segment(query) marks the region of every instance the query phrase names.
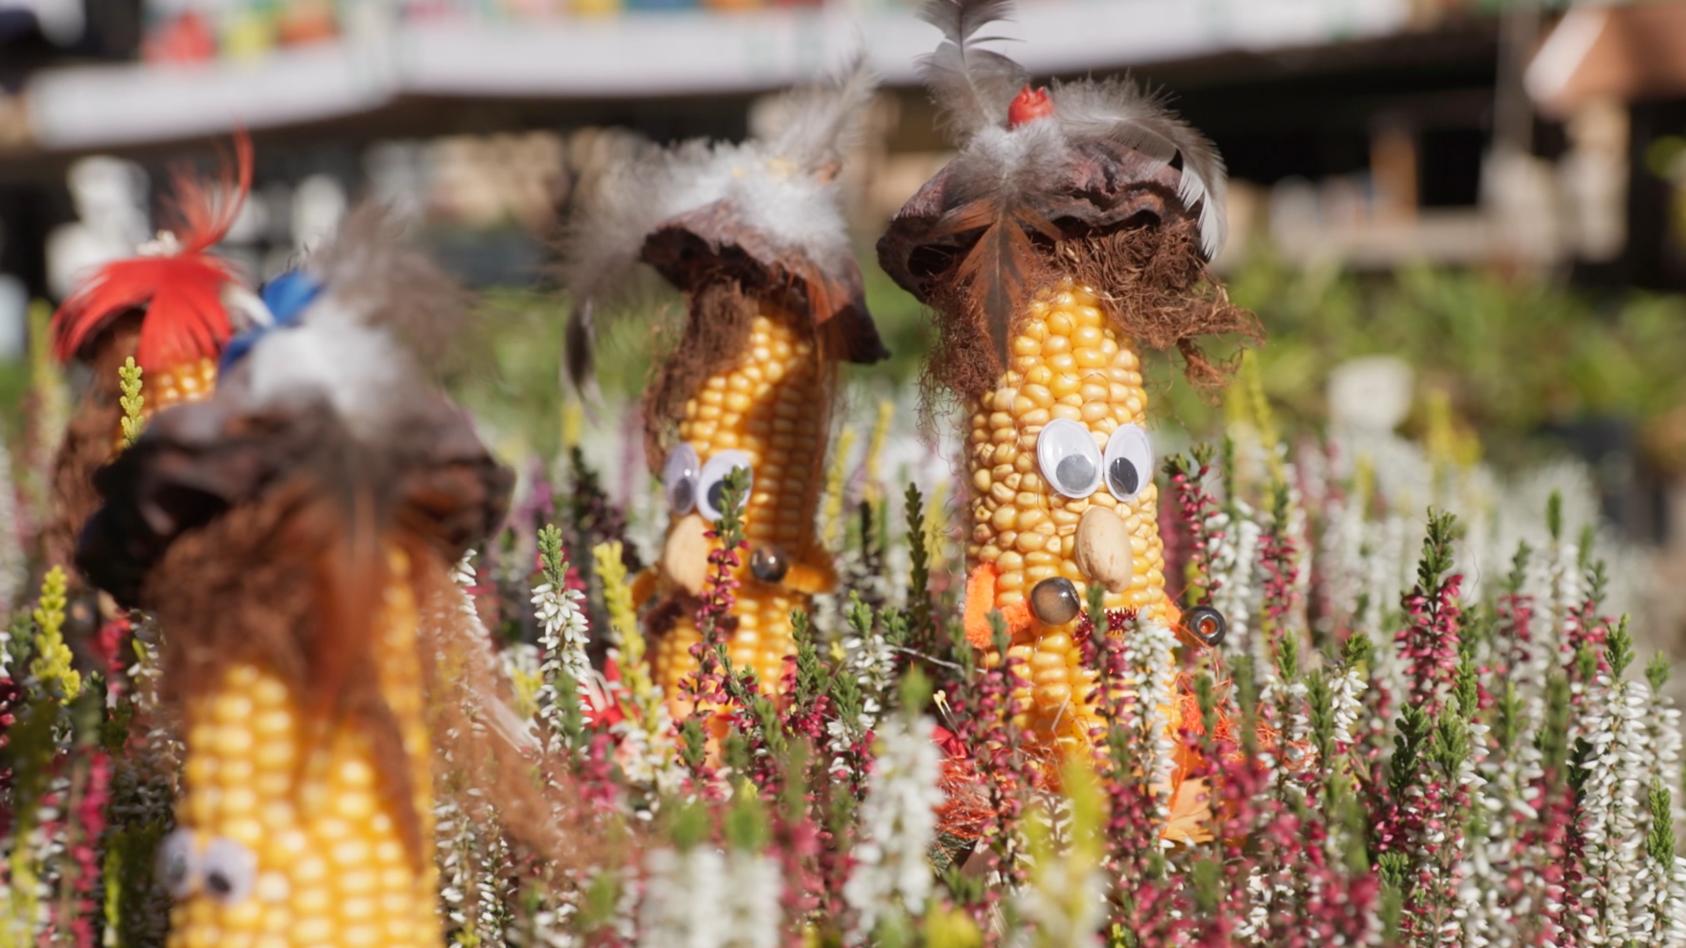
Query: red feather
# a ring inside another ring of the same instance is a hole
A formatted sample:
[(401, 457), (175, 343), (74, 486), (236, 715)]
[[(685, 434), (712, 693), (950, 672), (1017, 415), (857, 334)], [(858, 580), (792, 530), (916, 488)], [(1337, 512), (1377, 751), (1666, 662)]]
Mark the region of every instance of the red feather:
[(249, 138), (242, 132), (236, 135), (234, 168), (225, 167), (213, 185), (182, 173), (175, 176), (178, 252), (165, 256), (142, 256), (104, 264), (62, 304), (53, 319), (56, 358), (66, 362), (107, 329), (115, 318), (130, 310), (144, 309), (136, 359), (143, 370), (156, 371), (216, 355), (235, 331), (222, 302), (222, 289), (237, 277), (227, 263), (206, 253), (227, 234), (250, 189), (252, 156)]

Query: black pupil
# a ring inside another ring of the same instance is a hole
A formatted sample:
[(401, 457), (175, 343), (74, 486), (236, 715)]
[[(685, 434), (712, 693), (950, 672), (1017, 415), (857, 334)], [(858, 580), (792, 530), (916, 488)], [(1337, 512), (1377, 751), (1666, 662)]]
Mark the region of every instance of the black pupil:
[(1073, 490), (1079, 490), (1090, 484), (1093, 476), (1093, 466), (1087, 458), (1080, 455), (1069, 455), (1058, 462), (1055, 473), (1056, 478), (1062, 487)]
[(213, 871), (206, 876), (205, 883), (208, 890), (215, 895), (224, 896), (230, 894), (233, 890), (233, 882), (220, 872)]
[(682, 510), (691, 506), (694, 498), (694, 487), (690, 478), (682, 478), (674, 484), (671, 490), (671, 505), (678, 510)]
[(1129, 459), (1120, 457), (1112, 461), (1109, 470), (1109, 478), (1114, 488), (1122, 494), (1134, 494), (1140, 486), (1140, 477), (1135, 465)]
[(714, 510), (724, 512), (724, 480), (717, 481), (708, 488), (707, 495), (710, 505)]

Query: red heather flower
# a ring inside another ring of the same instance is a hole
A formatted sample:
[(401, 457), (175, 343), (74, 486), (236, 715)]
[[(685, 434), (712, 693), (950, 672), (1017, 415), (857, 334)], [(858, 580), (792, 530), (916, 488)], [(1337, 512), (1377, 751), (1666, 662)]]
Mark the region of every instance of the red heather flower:
[(1407, 677), (1410, 683), (1409, 700), (1427, 711), (1431, 717), (1440, 711), (1453, 686), (1459, 660), (1458, 651), (1461, 623), (1461, 611), (1458, 601), (1463, 576), (1454, 573), (1432, 590), (1426, 590), (1420, 584), (1404, 597), (1402, 604), (1407, 614), (1407, 625), (1395, 637), (1411, 669)]
[[(1210, 552), (1222, 538), (1222, 532), (1211, 529), (1212, 521), (1220, 511), (1220, 505), (1207, 487), (1210, 463), (1201, 459), (1192, 472), (1188, 465), (1178, 464), (1171, 478), (1176, 505), (1161, 505), (1161, 532), (1166, 544), (1166, 577), (1168, 583), (1183, 580), (1186, 565), (1192, 564), (1196, 575), (1195, 580), (1208, 598), (1218, 587), (1219, 581), (1211, 569)], [(1173, 557), (1173, 538), (1177, 541)], [(1181, 542), (1185, 536), (1187, 541), (1186, 545)]]
[[(740, 538), (730, 546), (718, 545), (712, 547), (707, 557), (711, 570), (703, 595), (695, 613), (695, 622), (702, 634), (700, 640), (690, 647), (690, 653), (697, 661), (697, 671), (694, 677), (681, 683), (681, 691), (700, 705), (722, 707), (729, 701), (719, 663), (717, 649), (730, 641), (736, 626), (736, 618), (732, 615), (735, 599), (734, 591), (739, 585), (735, 573), (740, 564), (740, 552), (748, 545)], [(721, 538), (717, 528), (704, 534), (710, 541), (717, 541)]]
[(1285, 496), (1278, 501), (1276, 515), (1260, 540), (1258, 555), (1264, 574), (1263, 591), (1264, 615), (1273, 638), (1280, 635), (1284, 620), (1294, 610), (1297, 597), (1298, 570), (1296, 545), (1287, 533), (1286, 501)]
[(606, 813), (617, 811), (620, 804), (620, 789), (616, 779), (614, 760), (615, 739), (606, 732), (599, 732), (592, 735), (586, 747), (576, 760), (576, 770), (582, 797), (589, 806)]
[[(11, 729), (16, 723), (16, 710), (23, 700), (23, 689), (10, 677), (0, 678), (0, 752), (9, 746)], [(11, 766), (0, 767), (0, 796), (10, 801), (14, 774)], [(0, 838), (10, 832), (13, 815), (11, 806), (0, 807)]]
[(89, 753), (86, 780), (75, 812), (77, 841), (71, 848), (71, 856), (75, 864), (75, 880), (73, 892), (75, 915), (70, 926), (78, 948), (92, 948), (98, 943), (93, 921), (99, 911), (96, 899), (96, 887), (100, 879), (101, 851), (98, 844), (105, 827), (105, 815), (110, 796), (111, 763), (105, 751), (94, 750)]
[[(811, 820), (813, 799), (810, 791), (800, 818), (793, 819), (781, 814), (774, 817), (774, 852), (779, 860), (785, 884), (780, 895), (786, 921), (783, 941), (787, 948), (800, 948), (804, 943), (804, 922), (814, 913), (825, 908), (827, 889), (819, 863), (822, 852), (821, 831)], [(830, 917), (837, 917), (833, 906), (825, 914)]]

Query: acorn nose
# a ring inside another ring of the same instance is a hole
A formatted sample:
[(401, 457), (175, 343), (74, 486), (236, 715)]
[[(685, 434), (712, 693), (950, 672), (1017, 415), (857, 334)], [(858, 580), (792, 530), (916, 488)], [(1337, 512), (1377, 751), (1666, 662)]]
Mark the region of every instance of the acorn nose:
[(1084, 577), (1114, 593), (1120, 593), (1128, 589), (1133, 578), (1133, 561), (1131, 537), (1123, 520), (1111, 510), (1103, 507), (1092, 506), (1083, 513), (1076, 532), (1074, 546), (1074, 563)]
[(1045, 625), (1054, 626), (1063, 625), (1076, 617), (1081, 607), (1081, 600), (1074, 584), (1062, 576), (1041, 580), (1031, 589), (1030, 602), (1031, 610), (1036, 619)]

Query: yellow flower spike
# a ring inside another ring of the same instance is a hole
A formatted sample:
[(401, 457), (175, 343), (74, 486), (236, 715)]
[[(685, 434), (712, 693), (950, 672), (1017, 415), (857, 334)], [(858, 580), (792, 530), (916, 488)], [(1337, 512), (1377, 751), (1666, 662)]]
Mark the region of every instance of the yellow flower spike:
[(142, 369), (130, 355), (119, 370), (120, 403), (123, 413), (121, 421), (121, 446), (124, 450), (132, 446), (139, 436), (144, 422), (145, 397), (142, 390)]
[(583, 405), (576, 399), (567, 399), (561, 409), (560, 428), (561, 446), (564, 451), (571, 450), (581, 444), (584, 421)]
[(948, 481), (938, 481), (933, 485), (924, 507), (924, 525), (925, 543), (930, 561), (933, 565), (940, 566), (948, 562), (947, 507), (949, 488)]
[(534, 717), (538, 709), (538, 694), (544, 683), (541, 675), (531, 669), (511, 668), (512, 706), (516, 714), (524, 720)]
[(856, 438), (854, 426), (845, 426), (840, 434), (827, 471), (822, 520), (823, 524), (822, 537), (828, 547), (835, 548), (840, 544), (843, 534), (843, 513), (847, 476), (847, 463), (852, 452)]
[(930, 948), (982, 948), (983, 936), (973, 919), (959, 908), (944, 905), (933, 900), (923, 921), (924, 944)]
[(62, 630), (66, 616), (67, 594), (67, 576), (63, 567), (53, 566), (44, 577), (39, 599), (32, 616), (36, 625), (35, 644), (36, 655), (29, 665), (29, 672), (44, 686), (51, 685), (60, 703), (67, 703), (79, 697), (82, 685), (81, 675), (72, 667), (73, 655), (63, 639)]
[(887, 398), (879, 402), (875, 421), (869, 437), (868, 446), (864, 460), (865, 492), (866, 499), (877, 509), (880, 505), (883, 493), (881, 477), (881, 462), (894, 414), (894, 403)]
[(643, 718), (660, 702), (645, 662), (646, 642), (637, 622), (630, 585), (622, 558), (623, 548), (619, 541), (607, 541), (593, 547), (594, 572), (602, 584), (605, 608), (609, 619), (609, 645), (618, 652), (622, 684)]

